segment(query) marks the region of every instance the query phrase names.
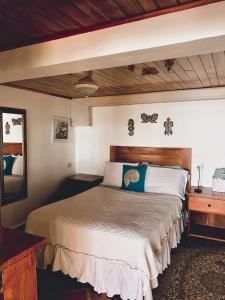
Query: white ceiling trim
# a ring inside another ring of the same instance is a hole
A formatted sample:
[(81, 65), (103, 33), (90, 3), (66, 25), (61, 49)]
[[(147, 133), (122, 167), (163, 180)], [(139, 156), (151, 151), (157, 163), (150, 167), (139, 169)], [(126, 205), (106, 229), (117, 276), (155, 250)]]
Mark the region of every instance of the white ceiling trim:
[(87, 99), (81, 98), (72, 100), (72, 106), (78, 106), (82, 105), (91, 107), (114, 106), (127, 105), (140, 104), (155, 103), (178, 102), (190, 101), (209, 100), (225, 100), (225, 87), (217, 87), (215, 88), (207, 88), (187, 90), (168, 91), (162, 92), (155, 92), (139, 94), (124, 95), (118, 96), (93, 97)]

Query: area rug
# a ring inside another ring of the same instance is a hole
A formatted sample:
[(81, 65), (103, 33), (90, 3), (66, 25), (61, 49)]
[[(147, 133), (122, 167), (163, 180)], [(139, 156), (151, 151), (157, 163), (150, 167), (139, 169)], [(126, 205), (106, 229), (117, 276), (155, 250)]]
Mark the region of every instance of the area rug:
[(153, 296), (154, 300), (221, 300), (225, 299), (225, 244), (196, 239), (196, 240), (183, 241), (178, 247), (172, 251), (171, 264), (159, 278), (159, 287), (153, 291)]

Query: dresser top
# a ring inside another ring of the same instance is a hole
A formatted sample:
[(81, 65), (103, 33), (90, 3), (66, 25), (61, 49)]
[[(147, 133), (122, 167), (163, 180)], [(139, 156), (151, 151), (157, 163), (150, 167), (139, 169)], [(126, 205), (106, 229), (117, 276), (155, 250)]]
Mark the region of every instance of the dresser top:
[(208, 187), (201, 187), (202, 189), (202, 193), (198, 193), (194, 192), (195, 187), (196, 188), (195, 186), (191, 188), (191, 192), (187, 194), (190, 196), (192, 196), (200, 198), (200, 197), (207, 198), (212, 198), (216, 199), (225, 200), (225, 193), (217, 192), (213, 192), (212, 188)]
[(6, 264), (10, 263), (15, 259), (25, 252), (30, 250), (31, 249), (37, 249), (41, 246), (45, 244), (45, 240), (44, 239), (34, 235), (28, 234), (18, 230), (3, 228), (5, 227), (1, 227), (2, 242), (1, 240), (0, 243), (0, 255), (1, 267), (4, 268), (4, 264)]
[(93, 182), (97, 180), (100, 180), (104, 177), (99, 175), (85, 174), (79, 173), (77, 174), (72, 175), (68, 177), (67, 178), (67, 179), (72, 180), (77, 180), (82, 181)]

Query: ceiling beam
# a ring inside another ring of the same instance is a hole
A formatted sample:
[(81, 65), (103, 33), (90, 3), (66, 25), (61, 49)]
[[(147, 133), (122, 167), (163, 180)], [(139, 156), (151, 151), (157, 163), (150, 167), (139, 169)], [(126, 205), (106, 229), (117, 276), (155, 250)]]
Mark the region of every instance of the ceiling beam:
[(97, 31), (82, 34), (57, 40), (3, 52), (0, 53), (0, 83), (4, 83), (18, 80), (72, 73), (77, 73), (83, 71), (120, 66), (125, 65), (185, 56), (208, 53), (212, 51), (222, 51), (225, 47), (225, 1), (212, 4), (139, 21)]

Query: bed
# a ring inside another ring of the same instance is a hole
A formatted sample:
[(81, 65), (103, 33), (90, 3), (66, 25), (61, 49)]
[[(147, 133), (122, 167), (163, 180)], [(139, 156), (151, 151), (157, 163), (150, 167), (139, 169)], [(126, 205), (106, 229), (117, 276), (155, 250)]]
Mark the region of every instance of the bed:
[[(82, 282), (89, 282), (98, 293), (106, 293), (109, 298), (118, 294), (123, 299), (152, 299), (152, 289), (158, 286), (157, 277), (170, 263), (170, 251), (179, 243), (183, 229), (182, 209), (184, 205), (183, 201), (178, 197), (161, 194), (128, 192), (114, 187), (100, 186), (73, 197), (39, 208), (30, 214), (27, 221), (26, 232), (47, 238), (48, 243), (39, 258), (39, 264), (45, 267), (51, 263), (54, 272), (60, 270), (65, 274)], [(179, 165), (188, 170), (191, 166), (191, 149), (179, 148), (120, 147), (111, 145), (110, 154), (110, 160), (114, 162), (149, 162), (162, 165)]]

